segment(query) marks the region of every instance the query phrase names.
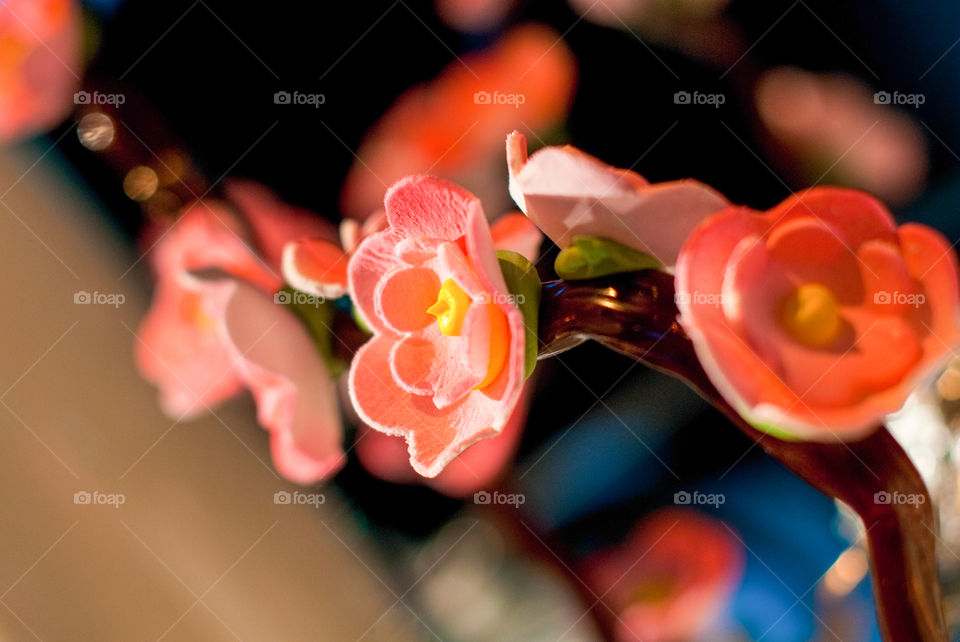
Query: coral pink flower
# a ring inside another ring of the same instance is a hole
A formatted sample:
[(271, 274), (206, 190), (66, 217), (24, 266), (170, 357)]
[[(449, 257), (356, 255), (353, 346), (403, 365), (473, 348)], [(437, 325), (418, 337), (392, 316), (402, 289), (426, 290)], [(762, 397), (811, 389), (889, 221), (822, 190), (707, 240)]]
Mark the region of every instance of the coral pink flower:
[(876, 427), (884, 416), (899, 409), (918, 382), (947, 355), (958, 338), (958, 282), (956, 258), (949, 243), (936, 231), (918, 224), (895, 225), (888, 211), (875, 199), (858, 191), (823, 187), (798, 193), (764, 214), (734, 206), (703, 221), (684, 244), (676, 269), (677, 298), (681, 321), (710, 380), (738, 412), (755, 426), (781, 436), (822, 441), (860, 438)]
[(278, 471), (288, 479), (301, 484), (309, 484), (328, 478), (345, 464), (336, 387), (323, 358), (302, 322), (281, 305), (277, 305), (273, 296), (240, 279), (222, 276), (203, 280), (201, 290), (206, 310), (219, 332), (234, 369), (245, 387), (251, 390), (256, 402), (259, 423), (270, 433), (272, 459)]
[(620, 547), (594, 555), (584, 565), (584, 576), (593, 589), (618, 614), (617, 641), (673, 642), (702, 638), (722, 612), (740, 581), (744, 566), (744, 553), (738, 539), (717, 520), (688, 509), (670, 508), (652, 513), (639, 523)]
[[(270, 431), (273, 456), (279, 470), (291, 480), (307, 483), (328, 475), (337, 468), (341, 435), (336, 395), (326, 367), (301, 324), (285, 306), (273, 303), (273, 293), (283, 285), (276, 262), (263, 260), (250, 246), (259, 245), (267, 256), (279, 257), (283, 243), (292, 235), (324, 233), (326, 223), (305, 212), (286, 207), (264, 189), (250, 183), (235, 182), (227, 190), (244, 206), (245, 221), (225, 202), (211, 201), (194, 204), (159, 238), (149, 257), (158, 281), (153, 302), (139, 329), (135, 355), (141, 374), (159, 388), (161, 408), (177, 420), (195, 417), (247, 387), (255, 394), (261, 424)], [(267, 234), (250, 236), (250, 230), (269, 229)], [(216, 280), (206, 273), (216, 272)]]
[(0, 142), (33, 134), (51, 128), (66, 116), (72, 105), (73, 94), (79, 82), (80, 44), (80, 21), (79, 8), (74, 0), (7, 0), (0, 4)]
[(726, 207), (728, 203), (724, 197), (710, 187), (691, 179), (651, 184), (636, 172), (614, 168), (570, 146), (542, 148), (527, 158), (526, 139), (516, 131), (507, 137), (507, 159), (510, 176), (510, 193), (521, 210), (559, 247), (564, 248), (570, 245), (575, 234), (607, 238), (651, 255), (665, 265), (674, 265), (680, 247), (688, 234), (703, 218)]
[(414, 176), (399, 180), (386, 194), (385, 207), (389, 228), (364, 239), (350, 261), (348, 271), (350, 293), (359, 313), (375, 335), (354, 355), (349, 374), (349, 393), (360, 418), (378, 431), (406, 438), (412, 467), (424, 477), (435, 477), (459, 453), (479, 439), (500, 435), (520, 396), (524, 378), (525, 327), (522, 313), (512, 301), (497, 260), (494, 243), (479, 200), (465, 190), (438, 178)]
[(381, 207), (386, 187), (404, 176), (420, 173), (436, 174), (465, 185), (480, 195), (488, 207), (499, 206), (502, 193), (499, 139), (507, 132), (520, 128), (543, 132), (560, 124), (566, 116), (572, 99), (576, 73), (575, 59), (559, 35), (542, 25), (524, 25), (511, 30), (491, 49), (467, 55), (453, 62), (429, 83), (412, 88), (402, 95), (371, 130), (357, 152), (358, 158), (347, 177), (341, 197), (343, 211), (350, 217), (363, 218)]

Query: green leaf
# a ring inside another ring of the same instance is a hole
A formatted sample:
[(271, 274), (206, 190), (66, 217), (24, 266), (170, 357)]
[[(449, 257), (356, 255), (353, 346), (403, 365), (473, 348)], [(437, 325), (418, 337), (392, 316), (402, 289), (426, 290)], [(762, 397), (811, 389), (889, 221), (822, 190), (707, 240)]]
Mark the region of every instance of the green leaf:
[(616, 273), (637, 271), (647, 269), (659, 269), (663, 267), (661, 263), (649, 255), (612, 240), (599, 237), (578, 235), (573, 237), (571, 245), (560, 252), (555, 261), (555, 271), (563, 279), (570, 280), (589, 279)]
[(512, 251), (504, 250), (498, 250), (497, 255), (506, 283), (515, 303), (523, 315), (525, 327), (525, 378), (530, 376), (535, 368), (539, 346), (537, 333), (539, 308), (541, 292), (541, 282), (538, 274), (532, 263), (520, 254)]

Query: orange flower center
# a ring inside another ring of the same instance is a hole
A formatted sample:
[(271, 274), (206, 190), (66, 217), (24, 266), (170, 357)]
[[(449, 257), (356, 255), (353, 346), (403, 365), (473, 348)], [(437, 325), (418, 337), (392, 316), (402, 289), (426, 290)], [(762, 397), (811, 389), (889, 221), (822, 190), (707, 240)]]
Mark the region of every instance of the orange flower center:
[(832, 343), (840, 332), (841, 326), (837, 300), (829, 288), (819, 283), (808, 283), (799, 287), (786, 297), (781, 307), (780, 324), (794, 340), (808, 348), (822, 348)]
[[(436, 317), (439, 329), (445, 336), (459, 336), (467, 311), (474, 301), (453, 279), (447, 279), (440, 287), (436, 301), (427, 309), (427, 313)], [(482, 389), (490, 385), (497, 377), (505, 364), (509, 343), (509, 329), (505, 314), (494, 302), (486, 302), (489, 317), (490, 333), (489, 340), (490, 352), (487, 375), (474, 389)]]

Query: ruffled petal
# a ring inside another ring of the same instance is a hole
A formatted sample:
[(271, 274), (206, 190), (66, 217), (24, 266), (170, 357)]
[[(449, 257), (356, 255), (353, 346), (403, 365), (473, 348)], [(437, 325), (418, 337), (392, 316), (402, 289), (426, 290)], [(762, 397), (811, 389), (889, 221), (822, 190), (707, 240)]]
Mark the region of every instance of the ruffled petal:
[(408, 237), (422, 237), (454, 241), (465, 233), (467, 213), (473, 203), (479, 203), (474, 196), (462, 188), (448, 181), (430, 176), (416, 175), (401, 179), (392, 185), (385, 196), (385, 204), (388, 221), (393, 229)]
[(380, 334), (374, 337), (355, 354), (349, 373), (349, 389), (352, 403), (361, 419), (372, 427), (387, 434), (406, 437), (411, 466), (424, 477), (435, 477), (463, 450), (478, 440), (495, 435), (503, 428), (515, 402), (507, 408), (506, 403), (494, 401), (480, 391), (474, 391), (455, 404), (439, 410), (430, 397), (410, 394), (393, 380), (389, 363), (395, 340), (392, 336)]

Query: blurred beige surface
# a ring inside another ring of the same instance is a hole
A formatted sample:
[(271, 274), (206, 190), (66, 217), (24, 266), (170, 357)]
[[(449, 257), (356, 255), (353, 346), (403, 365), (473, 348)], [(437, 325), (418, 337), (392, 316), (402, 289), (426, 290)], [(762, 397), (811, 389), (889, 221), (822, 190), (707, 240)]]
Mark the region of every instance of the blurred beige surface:
[[(11, 640), (399, 640), (414, 637), (412, 618), (377, 577), (387, 578), (332, 487), (301, 491), (323, 493), (327, 502), (318, 508), (274, 504), (277, 490), (297, 490), (273, 474), (265, 434), (255, 423), (252, 403), (241, 399), (196, 422), (176, 424), (159, 413), (154, 390), (139, 379), (132, 363), (133, 332), (148, 303), (149, 289), (145, 263), (127, 246), (95, 211), (96, 204), (57, 174), (55, 151), (43, 157), (45, 147), (28, 147), (0, 153), (0, 284), (3, 339), (0, 366), (0, 493), (5, 517), (0, 528), (0, 639)], [(74, 305), (75, 291), (126, 295), (123, 306)], [(75, 492), (123, 494), (123, 506), (74, 504)]]

